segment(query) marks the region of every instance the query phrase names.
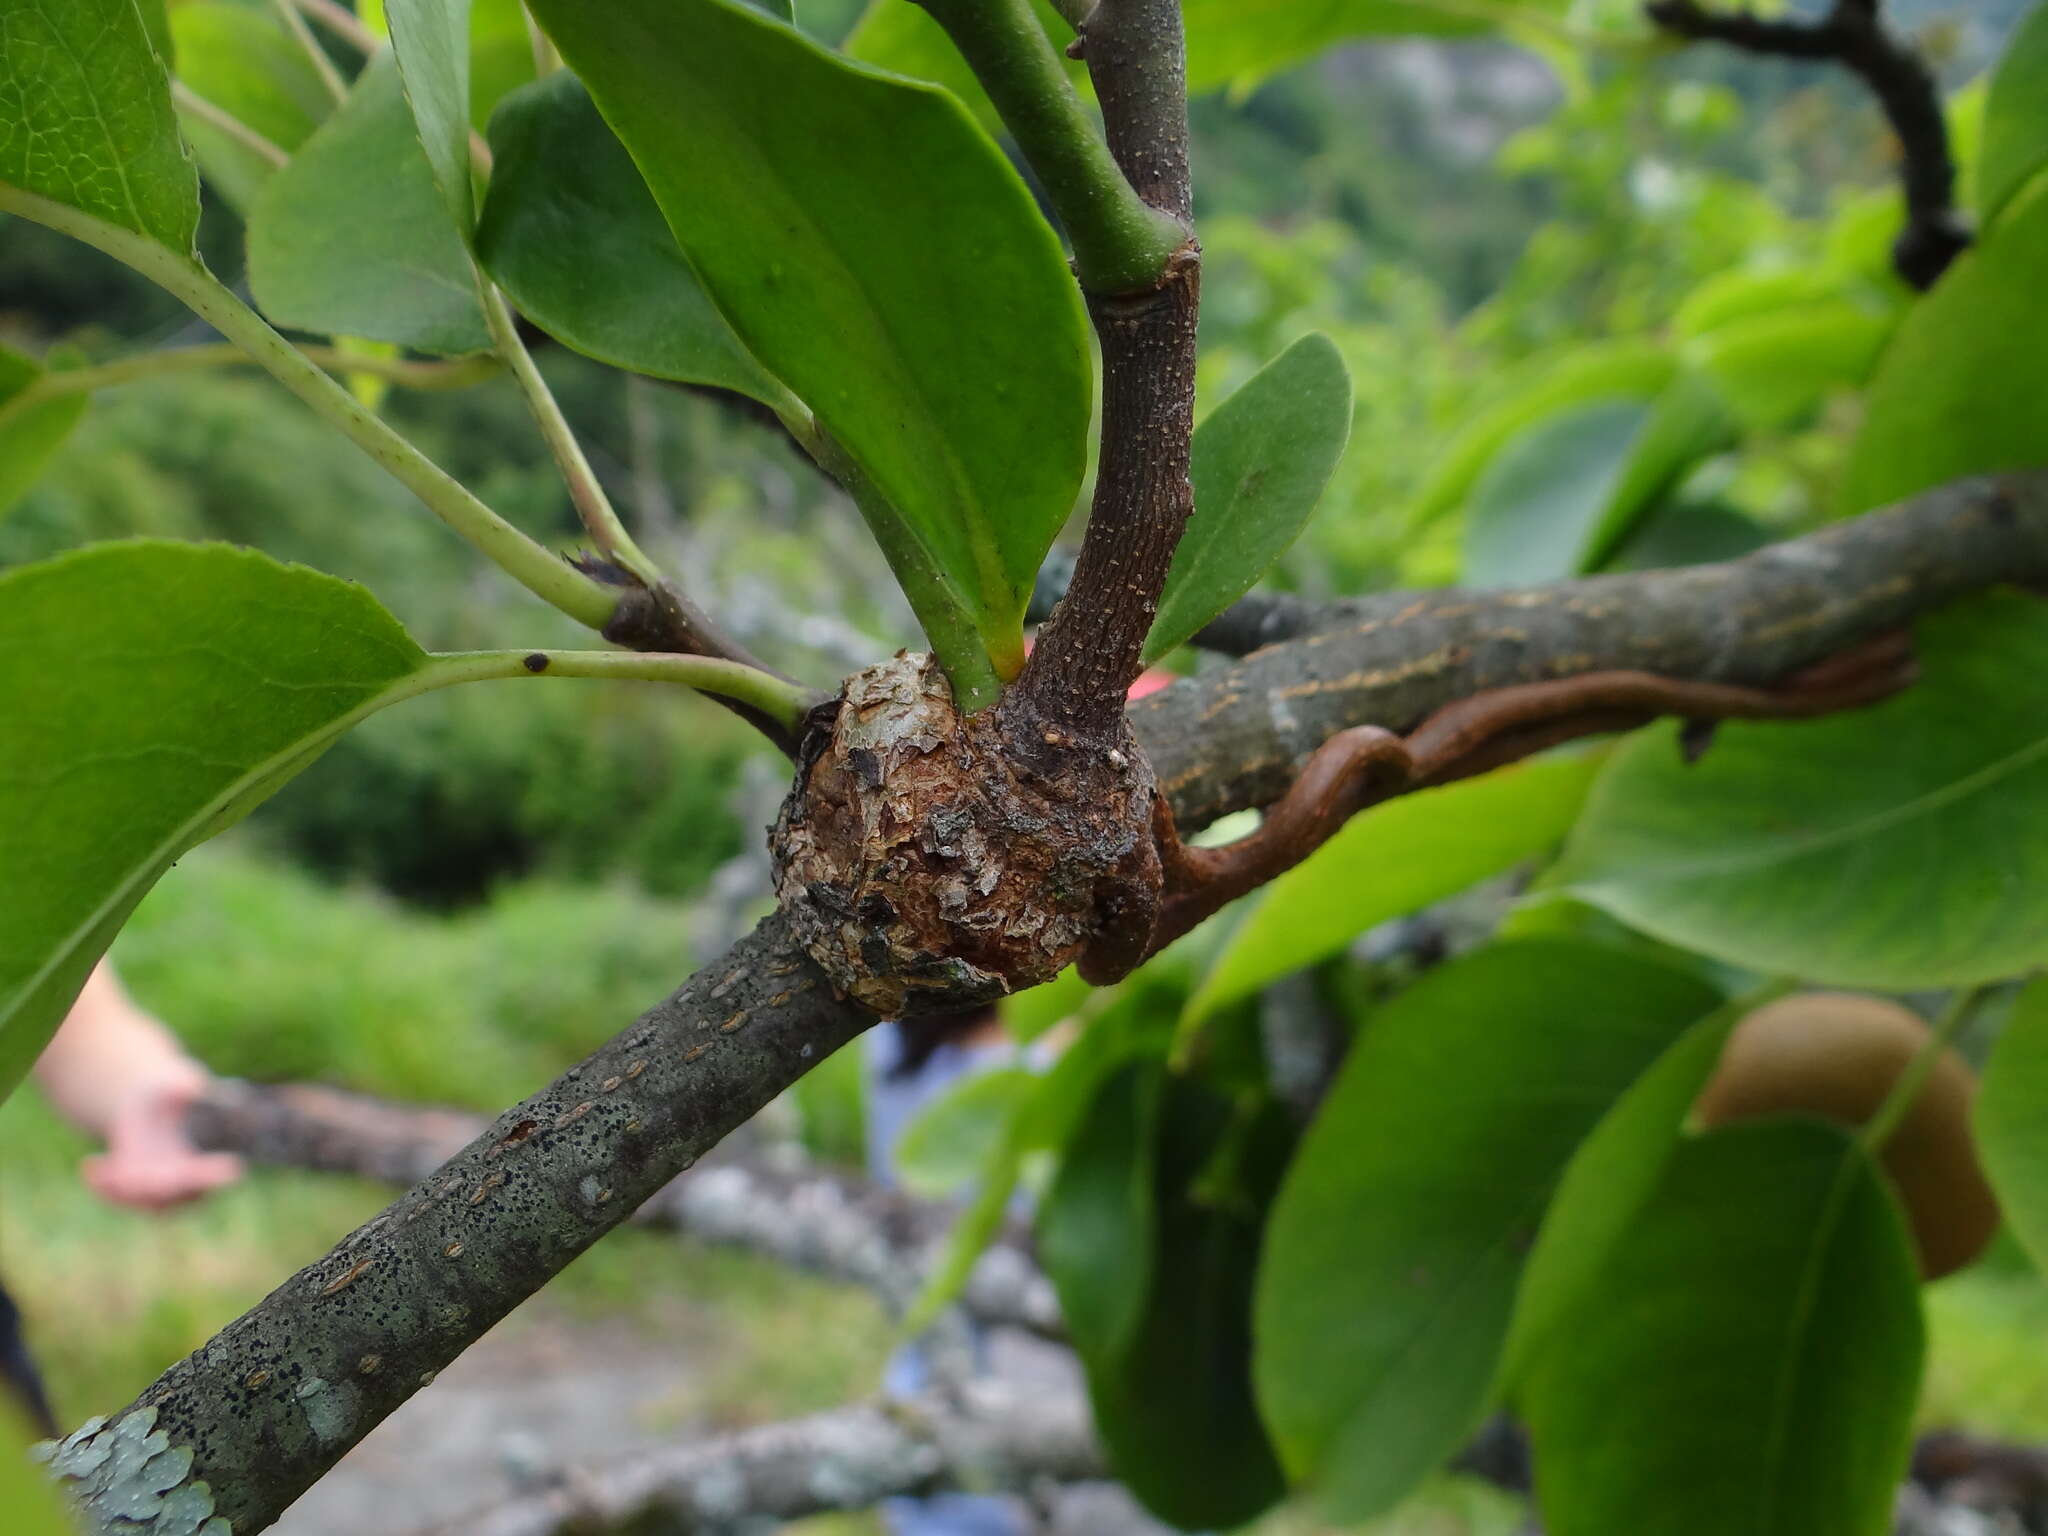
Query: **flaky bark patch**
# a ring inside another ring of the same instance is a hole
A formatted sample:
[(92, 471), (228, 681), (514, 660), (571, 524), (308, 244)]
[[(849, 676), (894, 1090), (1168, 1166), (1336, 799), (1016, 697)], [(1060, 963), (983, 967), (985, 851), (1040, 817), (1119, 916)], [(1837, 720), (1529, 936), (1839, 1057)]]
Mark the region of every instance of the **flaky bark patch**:
[(1126, 727), (1106, 746), (1070, 742), (1055, 728), (1020, 742), (1000, 709), (962, 717), (936, 664), (922, 654), (906, 653), (848, 679), (835, 715), (806, 740), (797, 780), (772, 832), (778, 898), (799, 939), (838, 987), (884, 1015), (964, 1008), (1046, 981), (1081, 956), (1107, 922), (1124, 922), (1157, 898), (1158, 867), (1149, 832), (1153, 775)]

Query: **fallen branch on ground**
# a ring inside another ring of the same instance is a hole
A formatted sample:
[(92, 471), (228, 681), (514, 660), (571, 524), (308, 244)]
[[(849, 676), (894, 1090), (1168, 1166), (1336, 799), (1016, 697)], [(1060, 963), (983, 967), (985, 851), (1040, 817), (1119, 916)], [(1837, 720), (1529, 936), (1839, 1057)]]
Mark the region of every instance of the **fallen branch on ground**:
[[(701, 1241), (742, 1248), (806, 1271), (868, 1287), (900, 1312), (919, 1291), (953, 1220), (953, 1211), (849, 1173), (812, 1165), (798, 1155), (711, 1160), (666, 1185), (634, 1212), (632, 1223), (675, 1231)], [(270, 1165), (336, 1172), (407, 1186), (424, 1179), (484, 1130), (486, 1117), (443, 1108), (415, 1107), (310, 1084), (263, 1085), (218, 1081), (193, 1107), (187, 1120), (196, 1144)], [(1057, 1300), (1019, 1233), (1009, 1233), (982, 1255), (961, 1298), (962, 1308), (979, 1323), (1017, 1327), (1048, 1337), (1064, 1336)]]
[(1023, 1392), (997, 1381), (979, 1381), (956, 1393), (858, 1404), (791, 1421), (577, 1467), (551, 1484), (443, 1528), (438, 1536), (563, 1536), (573, 1532), (655, 1528), (678, 1535), (731, 1529), (741, 1522), (789, 1521), (827, 1512), (867, 1509), (889, 1497), (958, 1491), (1027, 1493), (1035, 1484), (1100, 1478), (1105, 1472), (1085, 1401), (1076, 1393)]

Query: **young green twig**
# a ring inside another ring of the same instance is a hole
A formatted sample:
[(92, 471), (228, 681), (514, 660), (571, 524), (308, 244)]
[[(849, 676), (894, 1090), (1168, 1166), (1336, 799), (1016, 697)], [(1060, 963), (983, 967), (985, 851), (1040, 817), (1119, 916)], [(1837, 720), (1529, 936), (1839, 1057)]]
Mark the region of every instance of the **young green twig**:
[(284, 28), (299, 46), (334, 101), (340, 103), (347, 95), (347, 85), (322, 46), (312, 34), (303, 15), (292, 0), (273, 0), (273, 5)]
[(364, 55), (374, 54), (383, 44), (381, 40), (349, 10), (331, 0), (292, 0), (299, 10), (329, 33)]
[(103, 222), (73, 208), (14, 188), (0, 186), (0, 212), (15, 213), (78, 239), (118, 259), (178, 298), (412, 490), (434, 513), (531, 592), (588, 627), (603, 630), (619, 607), (619, 594), (569, 566), (491, 509), (361, 403), (195, 260), (136, 232)]
[(1083, 108), (1029, 0), (917, 0), (947, 31), (979, 80), (1038, 177), (1073, 244), (1076, 271), (1084, 288), (1097, 293), (1119, 293), (1154, 288), (1189, 235), (1183, 222), (1142, 199), (1123, 174)]
[(611, 503), (558, 404), (519, 335), (515, 320), (499, 288), (479, 271), (477, 284), (497, 355), (514, 377), (567, 487), (580, 521), (602, 557), (648, 586), (658, 585), (663, 577), (651, 559), (639, 549)]
[[(96, 365), (48, 370), (16, 394), (0, 410), (0, 420), (9, 412), (62, 395), (93, 391), (160, 376), (227, 367), (256, 367), (257, 361), (233, 343), (210, 343), (144, 353)], [(307, 345), (298, 349), (306, 359), (331, 372), (361, 374), (378, 378), (402, 388), (419, 391), (445, 391), (471, 387), (499, 373), (498, 359), (486, 356), (440, 361), (394, 358), (348, 352), (329, 346)]]
[(177, 107), (225, 134), (279, 169), (289, 162), (290, 154), (280, 146), (219, 106), (194, 92), (184, 82), (174, 79), (171, 83), (171, 96)]
[(547, 650), (501, 650), (438, 654), (429, 669), (432, 688), (473, 681), (547, 676), (637, 680), (678, 685), (747, 707), (793, 735), (800, 729), (804, 715), (821, 701), (821, 696), (760, 669), (718, 658), (673, 654)]

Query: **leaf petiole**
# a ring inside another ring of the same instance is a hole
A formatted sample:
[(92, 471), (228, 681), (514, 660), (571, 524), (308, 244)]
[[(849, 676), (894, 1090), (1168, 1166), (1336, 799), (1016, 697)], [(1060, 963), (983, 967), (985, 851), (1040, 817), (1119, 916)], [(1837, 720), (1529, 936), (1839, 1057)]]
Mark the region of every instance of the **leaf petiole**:
[(625, 679), (680, 685), (751, 707), (794, 734), (821, 696), (753, 666), (715, 658), (669, 653), (538, 650), (495, 650), (435, 654), (429, 666), (402, 682), (384, 703), (464, 682), (548, 676)]
[(347, 391), (236, 296), (193, 257), (68, 206), (13, 187), (0, 185), (0, 212), (14, 213), (73, 237), (116, 258), (173, 294), (377, 461), (465, 539), (534, 594), (591, 629), (601, 629), (614, 617), (618, 595), (576, 570), (496, 513)]

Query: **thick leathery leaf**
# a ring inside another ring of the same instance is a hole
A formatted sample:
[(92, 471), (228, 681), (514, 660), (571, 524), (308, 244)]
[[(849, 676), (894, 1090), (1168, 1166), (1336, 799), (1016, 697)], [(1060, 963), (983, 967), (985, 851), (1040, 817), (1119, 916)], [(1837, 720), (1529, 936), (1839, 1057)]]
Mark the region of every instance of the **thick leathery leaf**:
[[(1089, 1294), (1075, 1298), (1085, 1322), (1074, 1338), (1087, 1373), (1096, 1423), (1116, 1475), (1160, 1518), (1186, 1531), (1235, 1527), (1270, 1505), (1283, 1490), (1280, 1472), (1255, 1411), (1250, 1384), (1250, 1304), (1262, 1217), (1289, 1150), (1287, 1126), (1271, 1105), (1249, 1121), (1203, 1083), (1170, 1075), (1155, 1057), (1126, 1070), (1141, 1085), (1134, 1100), (1125, 1073), (1109, 1079), (1067, 1145), (1090, 1159), (1086, 1179), (1060, 1177), (1043, 1217), (1058, 1225), (1072, 1214), (1056, 1209), (1061, 1194), (1087, 1195), (1088, 1214), (1055, 1249), (1074, 1260), (1080, 1232), (1092, 1234), (1098, 1250), (1084, 1259)], [(1150, 1216), (1135, 1226), (1118, 1223), (1112, 1212), (1138, 1210), (1146, 1164), (1150, 1171)], [(1223, 1198), (1206, 1177), (1221, 1162), (1234, 1170), (1232, 1197)], [(1123, 1133), (1135, 1109), (1151, 1139)], [(1156, 1094), (1156, 1110), (1144, 1109), (1144, 1094)]]
[(1700, 979), (1616, 950), (1569, 940), (1499, 943), (1438, 968), (1369, 1018), (1290, 1168), (1267, 1229), (1257, 1293), (1255, 1377), (1265, 1421), (1294, 1477), (1313, 1486), (1330, 1518), (1348, 1523), (1388, 1508), (1455, 1452), (1483, 1413), (1507, 1333), (1523, 1256), (1566, 1161), (1616, 1098), (1720, 997)]
[(1351, 426), (1352, 392), (1342, 357), (1326, 336), (1312, 334), (1301, 339), (1256, 374), (1200, 424), (1193, 437), (1191, 472), (1195, 507), (1176, 551), (1144, 653), (1149, 663), (1180, 645), (1250, 589), (1304, 528), (1344, 448)]
[(1156, 1216), (1155, 1197), (1156, 1136), (1162, 1082), (1148, 1064), (1131, 1064), (1102, 1082), (1062, 1153), (1059, 1170), (1039, 1210), (1036, 1224), (1037, 1252), (1060, 1296), (1062, 1314), (1083, 1358), (1112, 1360), (1127, 1347), (1151, 1289)]
[(787, 392), (750, 356), (704, 292), (630, 158), (573, 75), (564, 70), (514, 91), (501, 102), (489, 125), (494, 166), (474, 242), (479, 260), (523, 314), (568, 346), (608, 363), (658, 377), (731, 389), (786, 410), (793, 404)]
[(2034, 599), (1994, 593), (1945, 611), (1918, 626), (1921, 681), (1878, 706), (1799, 724), (1728, 723), (1702, 761), (1686, 767), (1668, 723), (1634, 736), (1615, 751), (1596, 785), (1551, 881), (1656, 937), (1768, 974), (1795, 974), (1816, 983), (1887, 990), (1960, 985), (2007, 976), (2048, 960), (2048, 616)]
[(13, 894), (0, 936), (0, 1096), (17, 1084), (135, 903), (181, 852), (224, 827), (302, 768), (350, 721), (427, 665), (427, 658), (391, 617), (357, 586), (229, 546), (136, 541), (102, 545), (0, 574), (0, 784), (0, 889)]
[(1650, 403), (1621, 399), (1586, 404), (1536, 424), (1512, 442), (1491, 462), (1475, 489), (1465, 541), (1465, 579), (1486, 586), (1538, 584), (1594, 570), (1623, 543), (1636, 525), (1699, 461), (1729, 444), (1732, 422), (1716, 388), (1697, 374), (1681, 373)]
[(1669, 349), (1657, 343), (1630, 340), (1582, 345), (1536, 357), (1515, 371), (1500, 394), (1480, 406), (1437, 456), (1408, 516), (1412, 525), (1420, 525), (1454, 509), (1465, 501), (1496, 456), (1512, 441), (1535, 424), (1580, 405), (1617, 400), (1650, 401), (1677, 375), (1677, 360)]
[(1678, 1144), (1652, 1196), (1606, 1259), (1595, 1291), (1535, 1359), (1518, 1390), (1518, 1405), (1531, 1429), (1544, 1527), (1555, 1536), (1606, 1536), (1621, 1530), (1666, 1536), (1879, 1536), (1889, 1531), (1897, 1485), (1906, 1468), (1923, 1348), (1918, 1272), (1902, 1216), (1866, 1153), (1839, 1129), (1814, 1121), (1767, 1121), (1722, 1129)]
[(1090, 395), (1088, 347), (1080, 300), (1054, 237), (1016, 173), (947, 93), (853, 65), (735, 0), (626, 0), (601, 8), (541, 0), (533, 8), (631, 153), (697, 274), (751, 354), (809, 405), (823, 428), (876, 491), (862, 506), (945, 667), (969, 708), (993, 698), (996, 677), (1021, 667), (1021, 613), (1045, 549), (1070, 512), (1082, 473)]
[(315, 333), (359, 337), (446, 355), (482, 351), (490, 345), (469, 257), (436, 186), (389, 54), (379, 54), (355, 82), (348, 99), (260, 193), (249, 226), (249, 275), (255, 298), (272, 323)]
[(1224, 944), (1184, 1011), (1189, 1021), (1198, 1021), (1288, 975), (1338, 952), (1370, 927), (1428, 906), (1553, 848), (1564, 839), (1595, 776), (1597, 755), (1557, 754), (1460, 782), (1395, 798), (1358, 815), (1312, 856), (1268, 886), (1252, 912)]
[(1864, 422), (1853, 444), (1837, 498), (1843, 512), (1858, 512), (1889, 504), (1964, 475), (2048, 465), (2048, 352), (2038, 341), (2048, 322), (2048, 287), (2040, 279), (2048, 264), (2048, 192), (2027, 196), (1952, 265), (1933, 290), (1914, 304), (1887, 348), (1867, 393)]

